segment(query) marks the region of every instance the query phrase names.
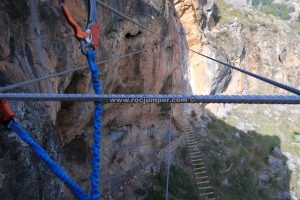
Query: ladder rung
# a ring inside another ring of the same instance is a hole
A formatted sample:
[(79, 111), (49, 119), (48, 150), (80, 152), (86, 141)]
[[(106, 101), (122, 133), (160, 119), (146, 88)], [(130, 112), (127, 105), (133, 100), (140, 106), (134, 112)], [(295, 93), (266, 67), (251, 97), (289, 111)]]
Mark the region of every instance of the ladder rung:
[(194, 134), (188, 134), (188, 136), (189, 138), (194, 137), (196, 137), (196, 135)]
[(201, 153), (197, 151), (198, 152), (191, 152), (189, 153), (193, 155), (197, 154), (201, 156)]
[(187, 142), (188, 145), (198, 145), (198, 142), (194, 141), (190, 142)]
[(192, 165), (203, 165), (202, 161), (201, 163), (202, 159), (198, 159), (200, 160), (190, 160), (192, 161)]
[[(198, 165), (203, 165), (201, 164), (194, 163), (193, 165), (193, 163), (191, 164), (196, 168), (193, 169), (196, 170), (201, 169), (205, 169), (205, 167), (201, 167)], [(200, 167), (195, 167), (196, 166), (198, 166)]]
[(204, 171), (200, 172), (196, 172), (193, 174), (205, 174), (206, 172), (207, 171)]
[(196, 165), (204, 165), (204, 163), (200, 162)]
[(201, 160), (202, 162), (202, 159), (199, 160), (195, 161), (190, 164), (195, 165), (200, 165), (200, 162), (202, 164)]
[(210, 193), (205, 193), (199, 195), (201, 196), (205, 196), (214, 194), (214, 192), (208, 192)]
[(197, 184), (203, 184), (210, 183), (210, 181), (205, 181), (201, 182), (197, 182)]
[(198, 168), (194, 168), (194, 170), (205, 169), (205, 167), (200, 167)]
[(208, 178), (208, 176), (205, 176), (201, 177), (195, 177), (198, 179), (204, 179)]
[(189, 155), (192, 156), (196, 156), (202, 158), (202, 157), (201, 153), (197, 152), (190, 152), (189, 150)]
[(199, 159), (191, 160), (192, 161), (192, 165), (200, 165), (201, 162), (201, 165), (203, 160), (200, 158)]
[(201, 158), (201, 156), (197, 155), (190, 155), (190, 158)]
[(201, 187), (197, 188), (200, 190), (211, 189), (213, 188), (210, 186), (206, 186), (208, 187)]
[[(194, 168), (194, 170), (200, 170), (202, 168), (200, 167), (198, 168)], [(203, 172), (202, 174), (204, 174)]]
[(200, 158), (198, 159), (190, 160), (193, 162), (204, 161), (202, 160), (204, 159)]

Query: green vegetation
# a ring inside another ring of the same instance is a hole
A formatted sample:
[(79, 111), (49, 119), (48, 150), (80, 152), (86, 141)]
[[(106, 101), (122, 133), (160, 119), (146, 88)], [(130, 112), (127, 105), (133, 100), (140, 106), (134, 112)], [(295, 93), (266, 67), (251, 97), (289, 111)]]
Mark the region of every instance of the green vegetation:
[(291, 23), (291, 27), (296, 30), (300, 31), (300, 15), (299, 15), (296, 21), (295, 21)]
[[(268, 156), (273, 154), (272, 152), (275, 147), (279, 147), (281, 146), (279, 137), (274, 136), (262, 135), (255, 132), (254, 131), (248, 132), (241, 131), (221, 120), (214, 118), (208, 125), (208, 138), (200, 138), (203, 140), (201, 147), (201, 151), (206, 152), (209, 164), (212, 168), (215, 185), (217, 185), (219, 190), (225, 194), (227, 199), (272, 199), (272, 194), (276, 191), (286, 191), (289, 184), (289, 176), (286, 180), (279, 182), (274, 178), (270, 178), (264, 183), (268, 185), (268, 188), (261, 190), (259, 186), (259, 175), (269, 169), (269, 166), (267, 160)], [(223, 182), (227, 178), (229, 185), (224, 185)], [(210, 156), (211, 151), (215, 152), (214, 156)]]
[[(300, 189), (298, 186), (299, 177), (296, 175), (300, 173), (300, 169), (297, 165), (292, 174), (290, 170), (285, 176), (283, 180), (270, 179), (272, 175), (265, 181), (259, 180), (259, 175), (264, 173), (270, 171), (270, 166), (268, 163), (268, 154), (277, 157), (273, 152), (275, 146), (280, 148), (281, 152), (289, 153), (279, 156), (287, 166), (287, 158), (285, 155), (291, 154), (290, 163), (296, 156), (300, 156), (300, 116), (296, 113), (297, 108), (293, 106), (282, 107), (280, 106), (266, 106), (240, 105), (230, 111), (223, 121), (217, 119), (213, 120), (209, 126), (209, 133), (207, 139), (201, 138), (206, 144), (202, 149), (207, 151), (205, 153), (211, 156), (210, 166), (215, 168), (213, 171), (219, 172), (214, 175), (218, 180), (220, 190), (225, 193), (232, 188), (233, 183), (230, 181), (230, 177), (235, 173), (242, 175), (243, 171), (249, 169), (254, 173), (253, 182), (258, 184), (256, 187), (260, 188), (261, 184), (267, 185), (268, 189), (264, 191), (257, 190), (258, 193), (254, 195), (259, 199), (272, 199), (267, 197), (272, 196), (272, 192), (275, 193), (289, 190), (295, 192), (299, 197), (300, 193)], [(229, 180), (230, 186), (224, 186), (224, 181), (225, 177)], [(246, 199), (244, 198), (234, 198), (231, 193), (227, 199)], [(240, 139), (236, 143), (236, 133), (238, 131)], [(222, 159), (215, 164), (211, 164), (221, 157)], [(227, 171), (233, 163), (235, 163), (229, 171)], [(233, 145), (228, 145), (228, 139)]]
[(300, 136), (300, 133), (296, 132), (294, 132), (291, 134), (291, 138), (290, 138), (292, 142), (295, 142), (296, 141), (296, 137), (299, 136)]
[(236, 18), (243, 22), (246, 22), (246, 17), (244, 13), (238, 9), (236, 9), (232, 6), (230, 5), (223, 1), (225, 0), (218, 0), (214, 6), (214, 11), (213, 16), (216, 22), (220, 24), (221, 25), (223, 25)]
[(236, 188), (233, 190), (227, 190), (229, 191), (233, 198), (231, 199), (245, 199), (249, 200), (251, 199), (255, 199), (257, 198), (253, 195), (258, 192), (257, 189), (255, 179), (253, 178), (254, 176), (254, 172), (250, 169), (245, 169), (247, 170), (239, 171), (238, 171), (231, 176), (229, 177), (229, 181), (233, 183), (232, 188)]
[(295, 11), (295, 8), (293, 7), (289, 7), (283, 4), (278, 4), (274, 3), (267, 6), (262, 6), (261, 9), (264, 13), (274, 15), (272, 16), (277, 16), (284, 20), (289, 20), (291, 18), (289, 14), (290, 13)]
[(274, 2), (272, 1), (274, 0), (252, 0), (252, 5), (256, 7), (260, 6), (261, 5), (268, 5)]
[(252, 5), (257, 8), (261, 11), (267, 14), (269, 14), (280, 18), (284, 20), (288, 20), (291, 18), (289, 14), (295, 11), (295, 8), (292, 6), (288, 6), (284, 4), (282, 4), (274, 3), (273, 0), (252, 0)]
[[(170, 169), (169, 191), (169, 196), (170, 194), (171, 199), (180, 200), (197, 200), (197, 192), (194, 184), (186, 172), (181, 168), (177, 166), (172, 166)], [(147, 200), (151, 200), (164, 199), (165, 195), (166, 177), (166, 173), (161, 173), (154, 178), (155, 186), (152, 188), (140, 188), (135, 191), (137, 195), (138, 194), (142, 196), (145, 196)]]

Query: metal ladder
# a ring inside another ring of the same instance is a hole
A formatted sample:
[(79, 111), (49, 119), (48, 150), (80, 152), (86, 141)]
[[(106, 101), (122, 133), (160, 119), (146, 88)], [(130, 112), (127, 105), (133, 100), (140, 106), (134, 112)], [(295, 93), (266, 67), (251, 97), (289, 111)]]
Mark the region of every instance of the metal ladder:
[(207, 170), (205, 165), (200, 151), (197, 146), (197, 138), (193, 131), (192, 127), (191, 127), (190, 123), (186, 122), (185, 121), (184, 130), (184, 134), (188, 148), (191, 164), (194, 172), (194, 176), (200, 198), (200, 199), (209, 200), (216, 200), (217, 198), (210, 181), (209, 178)]

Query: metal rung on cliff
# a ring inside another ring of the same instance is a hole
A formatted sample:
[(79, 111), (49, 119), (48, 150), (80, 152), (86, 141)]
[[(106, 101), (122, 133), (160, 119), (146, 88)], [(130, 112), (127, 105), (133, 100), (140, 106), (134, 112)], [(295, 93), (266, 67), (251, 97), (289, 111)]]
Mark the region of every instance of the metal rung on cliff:
[(217, 197), (213, 189), (211, 182), (209, 178), (208, 172), (205, 165), (204, 166), (202, 155), (199, 149), (197, 148), (196, 143), (197, 139), (195, 135), (192, 130), (193, 130), (191, 126), (188, 122), (184, 122), (184, 134), (186, 142), (188, 147), (189, 155), (194, 174), (194, 179), (196, 183), (198, 192), (200, 199), (210, 200), (214, 200), (218, 198)]

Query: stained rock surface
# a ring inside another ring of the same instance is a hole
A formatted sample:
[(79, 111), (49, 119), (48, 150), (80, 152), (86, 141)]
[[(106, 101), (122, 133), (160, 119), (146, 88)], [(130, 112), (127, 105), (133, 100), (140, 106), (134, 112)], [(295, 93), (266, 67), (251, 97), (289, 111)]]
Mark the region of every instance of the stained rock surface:
[[(295, 10), (291, 15), (291, 19), (287, 21), (263, 13), (247, 1), (221, 0), (153, 0), (111, 1), (105, 0), (104, 2), (165, 37), (164, 39), (150, 33), (128, 21), (97, 5), (98, 19), (101, 25), (100, 44), (97, 50), (97, 61), (113, 58), (144, 49), (147, 51), (105, 64), (99, 65), (103, 92), (110, 94), (252, 94), (262, 93), (271, 94), (285, 93), (192, 53), (187, 49), (192, 49), (210, 56), (296, 87), (300, 86), (299, 75), (300, 60), (299, 31), (296, 23), (299, 4), (293, 1), (276, 2), (295, 6)], [(164, 184), (161, 177), (165, 177), (170, 108), (169, 104), (106, 104), (104, 110), (102, 135), (101, 188), (103, 199), (147, 199), (158, 194)], [(85, 57), (81, 52), (79, 42), (75, 39), (73, 31), (67, 23), (59, 7), (59, 1), (41, 0), (1, 0), (0, 5), (0, 86), (7, 85), (59, 72), (88, 64)], [(245, 132), (254, 130), (262, 134), (273, 134), (279, 137), (281, 142), (275, 138), (277, 147), (281, 144), (281, 156), (274, 155), (271, 151), (263, 160), (265, 168), (268, 164), (271, 171), (273, 160), (280, 159), (284, 162), (272, 173), (261, 172), (260, 177), (268, 180), (282, 168), (288, 174), (286, 163), (293, 172), (290, 185), (297, 188), (300, 179), (299, 175), (298, 132), (299, 108), (294, 107), (290, 109), (277, 106), (266, 109), (259, 107), (241, 107), (229, 105), (183, 105), (175, 104), (173, 108), (171, 129), (172, 165), (180, 166), (187, 174), (192, 175), (187, 159), (186, 148), (182, 134), (184, 113), (197, 113), (189, 117), (201, 137), (199, 148), (204, 147), (210, 150), (208, 164), (213, 167), (220, 161), (233, 159), (232, 149), (221, 146), (232, 138), (230, 134), (221, 140), (207, 129), (211, 128), (209, 114), (216, 115), (235, 128), (233, 138), (241, 141)], [(94, 104), (90, 102), (10, 102), (17, 115), (17, 119), (32, 135), (69, 173), (84, 189), (89, 190), (93, 114)], [(0, 199), (73, 199), (72, 195), (15, 134), (1, 127), (0, 138)], [(21, 88), (18, 92), (69, 93), (92, 93), (91, 79), (89, 70), (81, 70), (65, 76), (57, 77)], [(234, 187), (231, 176), (224, 176), (231, 173), (230, 163), (219, 170), (211, 167), (210, 174), (223, 178), (215, 186), (222, 199), (233, 198), (227, 191), (227, 187)], [(84, 28), (86, 24), (87, 3), (83, 1), (66, 1), (76, 21)], [(299, 194), (291, 193), (289, 186), (282, 189), (269, 190), (281, 197), (292, 197)], [(269, 128), (268, 117), (277, 120), (276, 128)], [(234, 166), (244, 173), (242, 165), (246, 158), (238, 157), (240, 165)], [(218, 148), (210, 148), (217, 144), (225, 151), (224, 155), (218, 152)], [(179, 196), (190, 192), (181, 187)], [(284, 117), (289, 119), (283, 123), (279, 120)], [(287, 154), (287, 159), (278, 158)], [(242, 200), (244, 196), (233, 196)], [(286, 132), (293, 135), (284, 137)], [(254, 123), (249, 123), (249, 115)], [(284, 115), (289, 111), (290, 115)]]

